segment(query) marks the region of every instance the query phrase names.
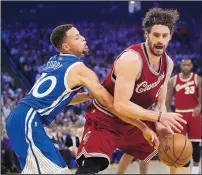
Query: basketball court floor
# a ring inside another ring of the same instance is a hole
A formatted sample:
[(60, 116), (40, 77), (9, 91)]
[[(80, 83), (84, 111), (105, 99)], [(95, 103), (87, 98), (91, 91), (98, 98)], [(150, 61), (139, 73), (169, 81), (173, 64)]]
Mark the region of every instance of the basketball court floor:
[[(169, 174), (169, 167), (159, 161), (157, 161), (151, 160), (153, 161), (150, 161), (148, 174)], [(124, 173), (127, 174), (139, 174), (139, 170), (138, 163), (136, 160), (135, 162), (131, 163), (126, 172)], [(117, 164), (113, 165), (110, 165), (106, 170), (99, 173), (100, 174), (115, 174), (118, 166)], [(73, 174), (76, 170), (72, 170)], [(201, 174), (201, 169), (200, 171)], [(201, 168), (201, 166), (199, 167)], [(200, 163), (201, 165), (201, 162)]]

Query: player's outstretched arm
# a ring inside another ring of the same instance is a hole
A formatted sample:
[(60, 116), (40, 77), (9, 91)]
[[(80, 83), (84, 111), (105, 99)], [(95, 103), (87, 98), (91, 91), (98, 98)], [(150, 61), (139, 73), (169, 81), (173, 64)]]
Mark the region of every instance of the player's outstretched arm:
[(109, 93), (100, 83), (96, 75), (91, 69), (87, 68), (84, 64), (76, 65), (73, 71), (75, 72), (74, 81), (76, 81), (77, 86), (85, 86), (90, 91), (91, 95), (99, 101), (102, 105), (108, 109), (112, 109), (113, 107), (113, 98)]
[[(167, 72), (164, 84), (161, 89), (159, 93), (156, 105), (157, 106), (153, 109), (156, 111), (161, 112), (159, 111), (165, 112), (169, 111), (170, 113), (171, 109), (170, 106), (172, 101), (173, 93), (173, 85), (174, 77), (170, 78), (173, 70), (173, 63), (172, 59), (168, 56), (167, 55), (168, 59), (167, 57), (168, 62), (167, 63), (168, 65)], [(167, 128), (167, 129), (161, 123), (157, 122), (156, 125), (156, 131), (157, 133), (161, 133), (162, 129), (165, 132), (167, 130), (167, 133), (174, 133), (171, 128)], [(173, 129), (179, 132), (181, 132), (175, 125)]]
[(74, 105), (82, 103), (87, 101), (91, 99), (88, 94), (87, 92), (82, 92), (84, 93), (80, 93), (76, 94), (69, 104), (70, 105)]
[(115, 108), (117, 112), (125, 116), (142, 120), (146, 120), (154, 122), (160, 121), (163, 125), (172, 127), (175, 126), (179, 128), (179, 129), (183, 129), (179, 122), (187, 123), (180, 117), (183, 117), (179, 114), (175, 113), (162, 113), (145, 109), (138, 105), (130, 101), (130, 100), (132, 96), (136, 78), (137, 78), (141, 70), (141, 61), (138, 54), (132, 51), (128, 51), (128, 52), (123, 53), (117, 61), (115, 66), (116, 82), (115, 86), (114, 103)]
[(71, 69), (70, 73), (69, 71), (68, 81), (67, 79), (69, 88), (73, 88), (77, 86), (83, 86), (87, 87), (90, 92), (91, 96), (92, 96), (95, 98), (105, 107), (112, 113), (127, 123), (131, 124), (135, 126), (141, 130), (146, 130), (147, 126), (142, 122), (138, 120), (129, 118), (128, 117), (127, 115), (125, 116), (118, 113), (114, 108), (113, 102), (113, 98), (111, 94), (101, 85), (95, 73), (84, 65), (85, 64), (80, 64)]

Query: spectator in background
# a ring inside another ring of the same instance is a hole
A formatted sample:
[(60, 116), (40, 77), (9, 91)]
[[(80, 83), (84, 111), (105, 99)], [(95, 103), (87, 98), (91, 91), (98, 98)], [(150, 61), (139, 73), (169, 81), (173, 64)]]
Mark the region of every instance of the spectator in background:
[(7, 172), (3, 172), (5, 173), (14, 172), (19, 172), (17, 173), (21, 172), (19, 170), (19, 164), (16, 156), (14, 152), (10, 142), (7, 134), (5, 128), (2, 132), (1, 147), (2, 163), (2, 165)]
[(4, 108), (2, 108), (5, 119), (6, 121), (7, 119), (7, 118), (11, 111), (11, 106), (8, 100), (3, 107)]
[(67, 136), (66, 141), (66, 145), (70, 150), (74, 158), (77, 154), (78, 146), (79, 146), (80, 142), (78, 135), (77, 137), (76, 135), (76, 130), (75, 128), (71, 128), (70, 130), (70, 134), (71, 135)]
[(64, 136), (62, 130), (63, 129), (61, 129), (57, 131), (55, 143), (54, 145), (56, 145), (56, 146), (59, 150), (63, 158), (67, 164), (70, 169), (70, 163), (72, 158), (71, 153), (71, 152), (66, 145)]

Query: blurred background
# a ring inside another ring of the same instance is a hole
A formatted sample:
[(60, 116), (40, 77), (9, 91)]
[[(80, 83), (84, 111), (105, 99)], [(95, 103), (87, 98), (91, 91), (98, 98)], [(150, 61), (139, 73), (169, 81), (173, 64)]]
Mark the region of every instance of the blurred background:
[[(108, 2), (67, 2), (63, 1), (59, 2), (4, 2), (1, 2), (1, 107), (2, 119), (1, 154), (1, 173), (19, 172), (19, 165), (11, 146), (5, 130), (5, 122), (9, 114), (18, 101), (30, 90), (34, 83), (40, 77), (42, 65), (47, 62), (50, 57), (57, 53), (56, 49), (52, 46), (49, 40), (52, 30), (57, 26), (62, 24), (71, 23), (75, 26), (86, 39), (90, 50), (88, 54), (82, 58), (85, 64), (94, 71), (102, 82), (111, 67), (113, 62), (122, 50), (135, 43), (144, 42), (144, 36), (141, 24), (145, 14), (151, 7), (172, 8), (177, 9), (180, 14), (180, 21), (167, 50), (168, 55), (172, 58), (175, 64), (173, 75), (180, 71), (179, 66), (181, 59), (186, 58), (191, 58), (194, 64), (194, 71), (202, 77), (202, 2), (173, 2), (175, 1), (163, 2), (158, 1), (140, 2), (134, 1), (116, 2), (112, 1)], [(84, 121), (85, 110), (87, 103), (72, 107), (72, 110), (67, 111), (66, 109), (58, 115), (54, 125), (46, 129), (47, 133), (61, 153), (70, 168), (76, 168), (75, 157), (82, 134)], [(118, 163), (122, 155), (118, 149), (113, 152), (112, 167)], [(72, 140), (73, 136), (76, 140), (76, 144), (74, 146)], [(158, 161), (158, 156), (153, 159)], [(133, 174), (136, 170), (132, 169)]]

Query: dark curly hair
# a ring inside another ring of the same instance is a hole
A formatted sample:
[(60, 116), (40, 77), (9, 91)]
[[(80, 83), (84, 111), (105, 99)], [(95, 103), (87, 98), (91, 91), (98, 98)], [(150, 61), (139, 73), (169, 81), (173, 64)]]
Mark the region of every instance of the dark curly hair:
[(54, 47), (57, 47), (55, 48), (60, 49), (62, 45), (66, 32), (74, 26), (71, 24), (64, 24), (66, 25), (61, 25), (55, 28), (52, 32), (50, 38), (50, 40)]
[(163, 25), (167, 26), (170, 30), (171, 36), (175, 31), (176, 27), (178, 19), (179, 19), (179, 14), (177, 10), (171, 9), (153, 8), (152, 7), (146, 14), (142, 24), (144, 31), (150, 32), (152, 27), (152, 26), (157, 25)]

